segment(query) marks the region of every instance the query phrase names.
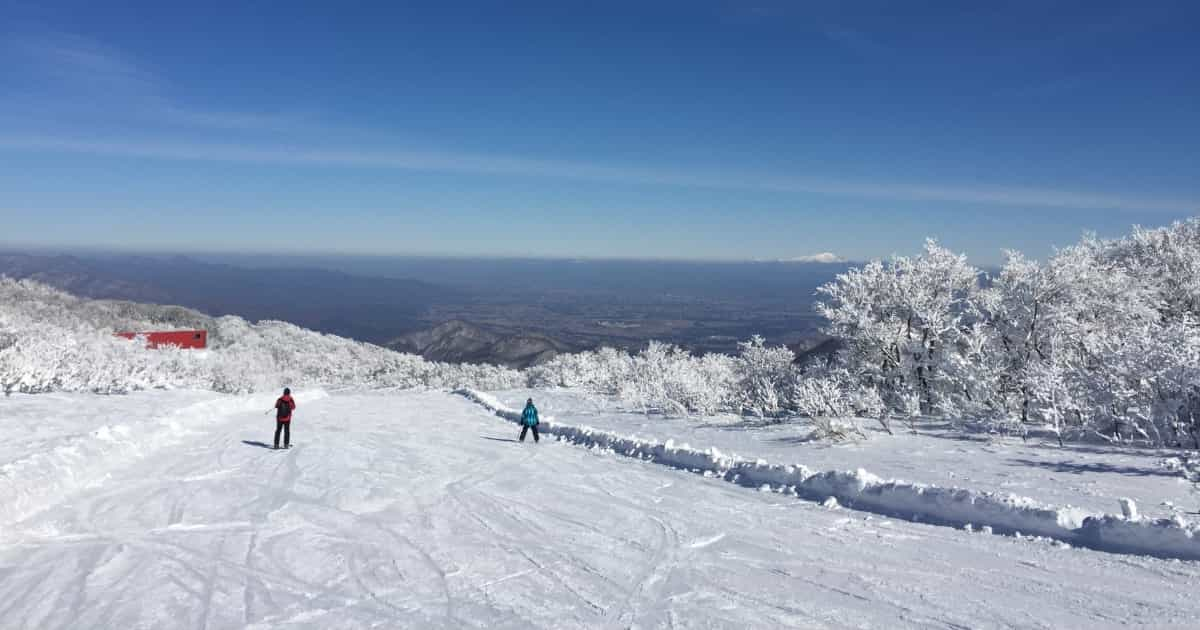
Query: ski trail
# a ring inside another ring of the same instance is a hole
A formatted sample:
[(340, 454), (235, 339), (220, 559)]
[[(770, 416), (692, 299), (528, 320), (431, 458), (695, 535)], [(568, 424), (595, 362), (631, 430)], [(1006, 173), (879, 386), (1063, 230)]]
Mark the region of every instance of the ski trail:
[[(436, 391), (399, 394), (342, 394), (308, 405), (294, 428), (296, 448), (281, 454), (242, 443), (269, 437), (272, 426), (257, 414), (233, 414), (194, 433), (184, 454), (167, 448), (113, 473), (103, 486), (82, 489), (69, 500), (15, 523), (0, 549), (0, 626), (49, 628), (162, 627), (203, 628), (447, 628), (890, 627), (1104, 627), (1120, 624), (1186, 627), (1200, 612), (1200, 602), (1178, 596), (1200, 578), (1200, 565), (1061, 548), (1044, 541), (1007, 539), (823, 508), (773, 493), (749, 493), (731, 484), (689, 483), (687, 473), (662, 466), (635, 466), (556, 442), (516, 444), (478, 438), (495, 421), (466, 400)], [(1047, 600), (1072, 602), (1070, 608), (1044, 606)]]

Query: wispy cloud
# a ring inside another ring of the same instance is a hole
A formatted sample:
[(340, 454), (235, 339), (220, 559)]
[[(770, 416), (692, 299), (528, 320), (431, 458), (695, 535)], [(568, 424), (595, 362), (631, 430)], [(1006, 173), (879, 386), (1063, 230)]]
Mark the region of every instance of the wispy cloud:
[(16, 69), (21, 82), (21, 97), (7, 99), (8, 109), (21, 107), (23, 114), (38, 113), (67, 114), (99, 110), (182, 127), (233, 129), (269, 129), (294, 128), (304, 123), (306, 117), (296, 113), (244, 112), (199, 108), (180, 103), (170, 97), (171, 81), (160, 73), (121, 51), (89, 38), (62, 32), (39, 32), (7, 37), (0, 46), (0, 63)]
[(1097, 85), (1103, 85), (1107, 73), (1097, 71), (1062, 74), (1022, 86), (1005, 88), (997, 91), (997, 95), (1027, 98), (1054, 98), (1070, 94)]
[(768, 191), (898, 201), (923, 201), (996, 206), (1190, 213), (1200, 211), (1200, 201), (1019, 187), (985, 187), (936, 184), (883, 183), (721, 171), (702, 171), (643, 166), (622, 166), (584, 162), (536, 159), (482, 154), (395, 150), (366, 150), (299, 145), (234, 145), (91, 139), (73, 137), (0, 135), (0, 149), (175, 161), (198, 161), (308, 167), (312, 166), (535, 177), (696, 188)]
[[(166, 160), (406, 170), (411, 171), (537, 177), (692, 188), (767, 191), (895, 201), (922, 201), (999, 206), (1192, 213), (1200, 210), (1200, 201), (1004, 186), (987, 187), (946, 184), (856, 181), (833, 178), (722, 171), (701, 171), (637, 165), (616, 165), (483, 154), (436, 152), (401, 149), (371, 151), (314, 144), (204, 144), (159, 139), (139, 140), (82, 137), (63, 133), (44, 135), (8, 135), (0, 128), (0, 149)], [(167, 127), (239, 130), (319, 129), (325, 136), (345, 139), (355, 134), (314, 122), (312, 117), (292, 113), (244, 112), (195, 107), (170, 98), (170, 80), (126, 54), (95, 41), (70, 34), (42, 33), (31, 36), (7, 37), (0, 41), (0, 62), (20, 69), (33, 86), (18, 98), (7, 98), (0, 106), (0, 115), (17, 107), (53, 118), (60, 112), (130, 110), (139, 123), (153, 120)], [(880, 54), (888, 50), (865, 34), (851, 29), (827, 27), (824, 34), (832, 41), (863, 54)]]
[(157, 93), (159, 89), (158, 80), (152, 73), (119, 52), (90, 39), (70, 34), (54, 32), (10, 37), (0, 49), (4, 59), (14, 67), (23, 69), (26, 77), (35, 81), (39, 88), (56, 92), (67, 90), (116, 92), (125, 97), (140, 97)]
[(874, 58), (890, 54), (890, 49), (860, 30), (838, 26), (825, 26), (822, 31), (828, 40), (860, 57), (867, 58)]
[(163, 103), (155, 112), (166, 122), (188, 126), (205, 127), (236, 130), (241, 129), (253, 129), (257, 130), (272, 129), (296, 129), (302, 127), (313, 127), (312, 119), (304, 115), (288, 112), (270, 113), (209, 110), (189, 108)]

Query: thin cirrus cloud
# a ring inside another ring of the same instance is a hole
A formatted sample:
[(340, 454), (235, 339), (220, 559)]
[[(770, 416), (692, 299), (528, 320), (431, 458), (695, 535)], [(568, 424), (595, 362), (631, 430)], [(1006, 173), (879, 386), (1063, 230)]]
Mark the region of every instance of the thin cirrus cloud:
[(51, 136), (0, 136), (0, 149), (159, 160), (216, 162), (290, 166), (389, 169), (406, 171), (518, 176), (663, 186), (813, 194), (837, 197), (1051, 208), (1173, 212), (1193, 212), (1200, 208), (1200, 202), (1193, 200), (1138, 197), (1046, 189), (1003, 187), (968, 187), (934, 184), (874, 183), (841, 180), (759, 175), (753, 173), (684, 171), (667, 168), (613, 165), (480, 154), (397, 150), (377, 151), (301, 146), (244, 145), (98, 140)]
[(823, 34), (829, 41), (863, 58), (871, 58), (884, 56), (891, 53), (890, 49), (865, 33), (854, 29), (831, 25), (823, 28)]
[[(1163, 199), (1047, 189), (872, 182), (720, 171), (685, 170), (660, 167), (536, 159), (498, 155), (398, 150), (341, 149), (315, 145), (225, 144), (182, 143), (172, 140), (131, 140), (85, 139), (71, 132), (46, 135), (5, 135), (0, 129), (0, 149), (176, 161), (196, 161), (318, 167), (359, 168), (534, 177), (676, 187), (794, 193), (881, 200), (944, 202), (998, 206), (1173, 212), (1195, 212), (1200, 205), (1196, 200)], [(24, 69), (32, 89), (21, 113), (38, 112), (62, 122), (61, 112), (134, 110), (140, 120), (152, 119), (171, 127), (189, 128), (322, 130), (344, 138), (347, 130), (321, 125), (309, 116), (283, 113), (259, 113), (195, 109), (169, 99), (169, 81), (147, 66), (99, 42), (70, 34), (42, 33), (35, 36), (11, 37), (0, 45), (0, 62), (6, 61)], [(863, 34), (845, 29), (827, 28), (826, 36), (862, 53), (882, 48)], [(11, 118), (28, 122), (26, 115)]]
[(47, 33), (8, 35), (0, 45), (0, 61), (9, 67), (25, 92), (49, 100), (66, 96), (91, 99), (118, 99), (126, 104), (159, 99), (163, 82), (154, 72), (116, 50), (88, 38), (66, 33), (52, 32)]
[(118, 50), (86, 37), (60, 32), (38, 32), (33, 34), (11, 35), (0, 40), (0, 62), (15, 70), (22, 89), (18, 95), (10, 95), (0, 105), (0, 114), (7, 112), (23, 119), (69, 120), (82, 114), (99, 112), (105, 115), (132, 116), (143, 122), (152, 121), (170, 126), (223, 129), (292, 129), (309, 124), (308, 116), (293, 112), (252, 112), (197, 109), (185, 106), (170, 98), (171, 82), (160, 73)]

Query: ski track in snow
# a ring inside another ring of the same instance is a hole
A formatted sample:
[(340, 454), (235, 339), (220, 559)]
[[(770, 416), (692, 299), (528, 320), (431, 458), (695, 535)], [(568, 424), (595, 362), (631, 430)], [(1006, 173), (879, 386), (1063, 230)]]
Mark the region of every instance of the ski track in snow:
[(245, 443), (270, 441), (273, 422), (258, 412), (232, 410), (191, 426), (185, 449), (164, 439), (156, 450), (114, 453), (101, 484), (84, 484), (58, 496), (43, 495), (40, 511), (9, 521), (0, 532), (0, 627), (7, 628), (774, 628), (941, 628), (1190, 627), (1199, 613), (1200, 563), (1107, 554), (1034, 540), (984, 536), (950, 528), (905, 522), (706, 481), (678, 469), (634, 463), (554, 441), (506, 443), (517, 431), (463, 398), (438, 392), (340, 395), (303, 404), (297, 413), (292, 450), (275, 452)]

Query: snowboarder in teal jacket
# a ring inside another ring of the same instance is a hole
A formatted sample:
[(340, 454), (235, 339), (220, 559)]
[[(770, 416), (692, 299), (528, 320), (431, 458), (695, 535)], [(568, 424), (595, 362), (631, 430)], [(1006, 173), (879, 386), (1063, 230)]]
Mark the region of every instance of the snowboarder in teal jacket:
[(537, 427), (539, 423), (538, 412), (533, 402), (532, 398), (529, 398), (522, 413), (521, 423), (522, 427), (519, 438), (522, 443), (525, 439), (527, 431), (531, 429), (535, 443), (539, 442), (539, 435)]

